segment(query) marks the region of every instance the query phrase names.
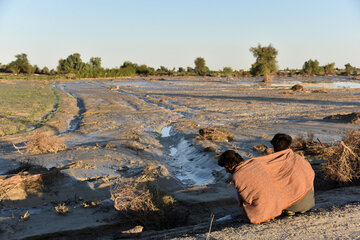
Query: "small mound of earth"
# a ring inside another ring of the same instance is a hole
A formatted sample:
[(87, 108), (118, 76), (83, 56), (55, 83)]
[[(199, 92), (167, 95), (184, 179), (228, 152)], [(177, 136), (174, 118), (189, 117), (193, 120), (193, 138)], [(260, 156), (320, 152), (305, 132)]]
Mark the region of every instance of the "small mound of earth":
[(203, 128), (199, 130), (199, 134), (197, 137), (198, 139), (205, 140), (209, 140), (219, 142), (226, 142), (235, 140), (235, 135), (226, 130), (220, 130), (215, 128), (211, 128), (207, 127), (209, 128)]
[(274, 149), (272, 148), (268, 148), (267, 146), (263, 145), (254, 145), (253, 148), (253, 150), (260, 152), (264, 155), (268, 155), (274, 153)]
[(300, 92), (301, 91), (305, 91), (304, 87), (302, 85), (298, 84), (297, 84), (293, 86), (292, 85), (291, 90)]
[(332, 120), (339, 121), (347, 123), (358, 124), (360, 123), (360, 112), (353, 112), (355, 113), (346, 114), (342, 114), (332, 115), (322, 118), (325, 120)]
[(328, 93), (328, 91), (321, 89), (316, 90), (310, 91), (313, 93)]

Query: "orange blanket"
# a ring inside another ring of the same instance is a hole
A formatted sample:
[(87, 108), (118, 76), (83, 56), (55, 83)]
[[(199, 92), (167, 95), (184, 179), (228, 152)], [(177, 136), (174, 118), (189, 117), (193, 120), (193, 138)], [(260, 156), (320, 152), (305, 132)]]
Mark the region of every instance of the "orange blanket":
[(270, 155), (250, 159), (240, 164), (236, 169), (233, 175), (235, 186), (242, 200), (244, 209), (251, 223), (257, 224), (275, 217), (281, 215), (282, 211), (305, 196), (312, 187), (315, 174), (310, 164), (302, 157), (291, 150), (287, 149)]

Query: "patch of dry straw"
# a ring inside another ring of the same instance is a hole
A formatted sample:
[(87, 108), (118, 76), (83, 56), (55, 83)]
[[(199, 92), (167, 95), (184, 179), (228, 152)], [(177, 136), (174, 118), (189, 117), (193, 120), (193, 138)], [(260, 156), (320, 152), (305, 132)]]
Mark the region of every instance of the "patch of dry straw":
[(111, 187), (111, 198), (114, 202), (114, 208), (122, 213), (131, 221), (135, 224), (140, 224), (148, 229), (157, 229), (168, 228), (171, 216), (169, 214), (174, 206), (175, 201), (172, 197), (162, 193), (148, 182), (157, 178), (157, 168), (146, 167), (142, 175), (136, 178), (118, 178), (115, 183)]
[(235, 140), (235, 135), (228, 131), (228, 130), (220, 128), (215, 128), (207, 127), (199, 130), (199, 135), (195, 138), (203, 140), (209, 140), (217, 142), (226, 142)]
[(66, 149), (66, 146), (63, 139), (58, 137), (59, 136), (51, 136), (49, 132), (42, 132), (38, 133), (35, 133), (32, 137), (25, 145), (27, 153), (35, 154), (48, 153), (52, 153), (50, 152), (56, 153), (59, 151)]
[(303, 156), (311, 156), (322, 157), (326, 156), (328, 151), (330, 150), (331, 152), (331, 146), (323, 144), (317, 137), (316, 142), (314, 139), (314, 134), (311, 130), (307, 132), (307, 136), (306, 139), (304, 135), (299, 135), (295, 137), (294, 138), (291, 147), (292, 150)]
[(354, 130), (348, 132), (343, 138), (339, 145), (333, 146), (330, 151), (328, 151), (326, 156), (327, 162), (323, 164), (322, 169), (324, 173), (325, 177), (340, 182), (350, 182), (360, 179), (360, 130)]

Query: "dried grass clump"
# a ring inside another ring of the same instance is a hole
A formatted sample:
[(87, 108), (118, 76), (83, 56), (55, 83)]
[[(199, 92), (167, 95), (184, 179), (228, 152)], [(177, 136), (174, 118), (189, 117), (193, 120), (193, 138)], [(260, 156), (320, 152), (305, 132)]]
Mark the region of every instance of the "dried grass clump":
[(306, 139), (303, 135), (299, 135), (295, 137), (294, 136), (293, 142), (291, 146), (291, 149), (301, 155), (304, 155), (322, 157), (329, 151), (330, 146), (325, 145), (321, 143), (321, 142), (318, 138), (316, 142), (314, 139), (314, 133), (310, 131), (307, 133), (307, 137)]
[(225, 129), (221, 129), (206, 127), (208, 128), (203, 128), (199, 130), (199, 134), (197, 137), (197, 139), (205, 140), (209, 140), (217, 142), (226, 142), (235, 140), (235, 136), (232, 133)]
[(65, 203), (61, 204), (60, 204), (54, 207), (57, 214), (62, 215), (66, 215), (69, 211), (70, 210), (66, 207)]
[(263, 145), (254, 145), (253, 148), (254, 151), (256, 151), (260, 152), (264, 155), (268, 155), (274, 153), (274, 149), (272, 148), (268, 148), (267, 146)]
[(118, 178), (116, 182), (111, 187), (111, 198), (114, 202), (114, 208), (122, 213), (131, 221), (135, 224), (139, 224), (148, 229), (161, 229), (168, 228), (170, 223), (174, 221), (170, 216), (171, 211), (176, 201), (170, 196), (165, 195), (150, 185), (148, 181), (144, 181), (142, 177), (134, 179), (135, 178), (128, 179)]
[(146, 212), (159, 210), (153, 202), (151, 194), (144, 184), (136, 179), (120, 179), (120, 177), (112, 187), (111, 192), (111, 197), (114, 202), (114, 206), (116, 210), (121, 211), (129, 211)]
[(110, 88), (110, 86), (106, 88), (109, 90), (115, 91), (120, 89), (120, 87), (118, 86), (111, 86)]
[(25, 145), (27, 153), (35, 154), (48, 153), (52, 153), (50, 152), (56, 153), (59, 151), (66, 149), (66, 146), (63, 139), (58, 137), (59, 136), (51, 136), (50, 133), (46, 132), (42, 132), (40, 133), (35, 133), (32, 137)]
[(354, 130), (348, 132), (343, 138), (340, 144), (332, 147), (332, 151), (328, 153), (326, 158), (327, 162), (323, 164), (322, 169), (324, 173), (325, 177), (340, 182), (350, 182), (360, 179), (360, 130)]

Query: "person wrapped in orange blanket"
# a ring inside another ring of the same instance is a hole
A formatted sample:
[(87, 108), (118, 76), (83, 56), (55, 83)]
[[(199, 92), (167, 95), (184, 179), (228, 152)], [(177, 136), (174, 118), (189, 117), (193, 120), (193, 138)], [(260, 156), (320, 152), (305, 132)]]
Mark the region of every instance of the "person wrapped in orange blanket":
[(290, 148), (292, 139), (289, 135), (283, 134), (276, 134), (271, 142), (273, 144), (275, 153), (265, 156), (250, 159), (245, 161), (241, 156), (234, 151), (228, 150), (221, 155), (218, 164), (226, 169), (226, 171), (232, 174), (235, 187), (237, 191), (239, 204), (243, 211), (244, 215), (252, 223), (257, 224), (269, 220), (282, 214), (284, 211), (291, 215), (298, 211), (302, 213), (311, 209), (315, 205), (313, 185), (315, 174), (310, 164), (301, 156), (293, 152)]

